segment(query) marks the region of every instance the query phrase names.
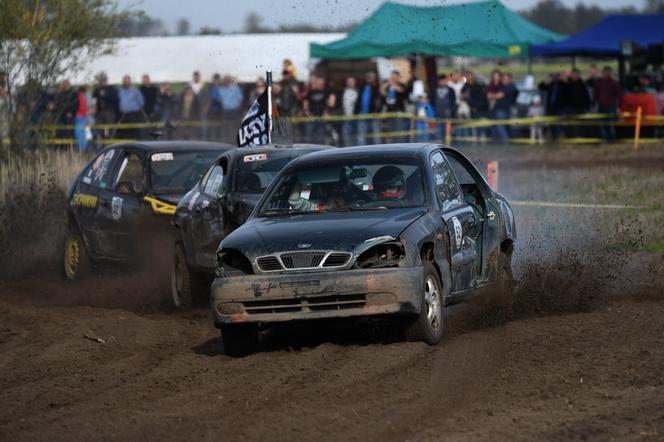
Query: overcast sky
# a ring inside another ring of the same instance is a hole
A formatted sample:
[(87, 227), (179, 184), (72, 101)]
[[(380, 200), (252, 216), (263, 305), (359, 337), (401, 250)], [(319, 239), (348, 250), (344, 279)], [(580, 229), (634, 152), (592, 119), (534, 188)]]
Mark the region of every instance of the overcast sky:
[[(264, 25), (272, 27), (281, 24), (309, 23), (322, 26), (336, 26), (361, 20), (377, 9), (384, 0), (206, 0), (116, 0), (122, 8), (131, 7), (146, 11), (149, 15), (161, 19), (171, 32), (175, 29), (175, 22), (183, 16), (190, 21), (193, 33), (203, 26), (219, 27), (223, 32), (237, 32), (243, 29), (246, 15), (255, 11), (264, 18)], [(584, 4), (594, 4), (606, 7), (617, 7), (633, 5), (641, 8), (644, 0), (585, 0)], [(506, 6), (518, 10), (531, 8), (537, 1), (528, 0), (502, 0)], [(400, 3), (427, 5), (436, 5), (462, 2), (458, 0), (399, 0)], [(579, 0), (561, 0), (568, 5), (575, 5)]]

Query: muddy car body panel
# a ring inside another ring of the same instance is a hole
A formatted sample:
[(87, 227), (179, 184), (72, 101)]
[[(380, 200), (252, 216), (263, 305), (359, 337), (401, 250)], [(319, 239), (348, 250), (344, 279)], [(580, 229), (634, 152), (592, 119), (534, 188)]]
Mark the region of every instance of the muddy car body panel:
[(144, 247), (152, 234), (172, 234), (171, 220), (175, 205), (210, 163), (222, 153), (234, 147), (226, 144), (181, 141), (156, 141), (113, 145), (105, 148), (88, 164), (73, 182), (68, 192), (67, 223), (68, 230), (80, 233), (88, 255), (92, 260), (133, 261), (137, 256), (137, 252)]
[(177, 240), (183, 244), (189, 267), (196, 271), (212, 275), (216, 266), (216, 252), (223, 238), (245, 222), (274, 176), (290, 161), (302, 155), (330, 147), (313, 145), (296, 145), (287, 147), (267, 146), (237, 149), (224, 153), (210, 166), (201, 179), (182, 199), (178, 205), (175, 213), (174, 224), (177, 229)]
[[(476, 168), (459, 151), (432, 143), (358, 147), (309, 154), (294, 161), (284, 169), (265, 193), (247, 222), (223, 240), (217, 253), (218, 271), (210, 293), (215, 325), (221, 328), (234, 323), (266, 323), (292, 320), (397, 313), (419, 313), (422, 307), (424, 261), (435, 264), (438, 274), (451, 272), (451, 287), (443, 302), (448, 303), (496, 283), (499, 252), (504, 251), (510, 253), (514, 239), (514, 220), (507, 200), (492, 191)], [(293, 210), (293, 196), (305, 194), (312, 202), (319, 187), (347, 188), (357, 202), (342, 209), (332, 208), (304, 213)], [(385, 167), (399, 168), (403, 173), (405, 208), (376, 200)], [(290, 190), (287, 210), (272, 208), (282, 188), (293, 182), (296, 190)], [(339, 181), (336, 185), (333, 177), (312, 179), (310, 188), (307, 179), (315, 171), (319, 178), (329, 163), (331, 170), (342, 164)]]

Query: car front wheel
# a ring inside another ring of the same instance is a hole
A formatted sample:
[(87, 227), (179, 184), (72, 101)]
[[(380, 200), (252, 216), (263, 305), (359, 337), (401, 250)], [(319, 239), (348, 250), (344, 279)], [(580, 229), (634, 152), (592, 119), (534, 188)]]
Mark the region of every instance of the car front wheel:
[[(431, 262), (425, 261), (423, 264), (423, 290), (421, 296), (421, 305), (420, 312), (416, 319), (411, 321), (406, 326), (405, 333), (408, 340), (415, 341), (422, 341), (434, 346), (441, 340), (443, 332), (444, 314), (443, 315), (444, 303), (444, 289), (449, 290), (449, 286), (445, 286), (441, 285), (440, 279), (437, 271)], [(447, 267), (441, 272), (449, 276), (449, 270)], [(448, 277), (443, 279), (447, 281)]]

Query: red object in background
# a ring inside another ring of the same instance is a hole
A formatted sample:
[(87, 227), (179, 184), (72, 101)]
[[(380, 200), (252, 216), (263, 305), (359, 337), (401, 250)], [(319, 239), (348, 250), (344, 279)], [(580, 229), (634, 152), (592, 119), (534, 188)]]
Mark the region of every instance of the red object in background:
[(84, 92), (78, 92), (77, 95), (79, 102), (79, 106), (77, 111), (76, 114), (77, 117), (86, 117), (87, 115), (87, 101)]
[(638, 107), (641, 107), (643, 116), (653, 115), (657, 115), (656, 104), (654, 95), (646, 93), (630, 93), (623, 95), (620, 109), (621, 113), (630, 113), (631, 115), (624, 120), (633, 121), (635, 118)]

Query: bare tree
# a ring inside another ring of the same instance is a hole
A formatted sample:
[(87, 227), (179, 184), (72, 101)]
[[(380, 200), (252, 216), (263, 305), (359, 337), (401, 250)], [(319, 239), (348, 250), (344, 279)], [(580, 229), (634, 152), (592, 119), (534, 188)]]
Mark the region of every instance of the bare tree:
[(199, 29), (198, 34), (199, 35), (222, 35), (223, 33), (221, 29), (216, 27), (204, 26)]
[(177, 22), (177, 26), (176, 24), (177, 29), (176, 34), (182, 36), (189, 35), (191, 26), (189, 21), (185, 18), (180, 18)]
[(263, 19), (260, 15), (255, 12), (251, 12), (246, 16), (245, 20), (245, 24), (244, 31), (247, 33), (264, 33), (269, 32), (269, 29), (263, 26)]
[(120, 22), (119, 37), (148, 36), (165, 36), (169, 34), (161, 20), (151, 17), (143, 11), (138, 11), (133, 16), (129, 16)]

